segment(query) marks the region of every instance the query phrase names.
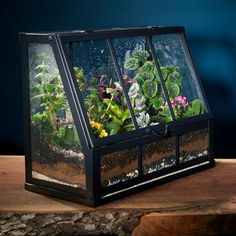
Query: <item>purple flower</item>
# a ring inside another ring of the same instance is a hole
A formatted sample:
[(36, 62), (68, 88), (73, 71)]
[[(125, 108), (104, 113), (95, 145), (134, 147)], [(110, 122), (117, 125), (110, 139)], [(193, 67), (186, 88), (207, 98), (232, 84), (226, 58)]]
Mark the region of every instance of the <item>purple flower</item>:
[(174, 98), (175, 99), (171, 101), (172, 107), (175, 108), (177, 106), (181, 107), (186, 108), (189, 104), (186, 97), (182, 96), (178, 96)]

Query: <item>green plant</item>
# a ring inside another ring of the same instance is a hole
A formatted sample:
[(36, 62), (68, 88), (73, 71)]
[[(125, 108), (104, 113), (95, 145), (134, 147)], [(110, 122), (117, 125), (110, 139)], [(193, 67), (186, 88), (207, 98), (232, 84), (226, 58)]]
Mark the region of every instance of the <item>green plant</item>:
[(112, 78), (108, 80), (106, 75), (101, 75), (96, 79), (93, 75), (85, 76), (83, 71), (81, 68), (75, 67), (75, 75), (79, 88), (83, 95), (86, 109), (90, 122), (91, 127), (96, 138), (101, 138), (106, 137), (109, 135), (113, 135), (125, 131), (129, 130), (134, 128), (130, 117), (130, 113), (127, 107), (123, 94), (122, 88), (119, 82), (112, 82)]
[(134, 127), (132, 123), (130, 121), (130, 114), (129, 109), (125, 106), (120, 106), (114, 101), (110, 99), (104, 99), (103, 102), (106, 106), (106, 107), (103, 112), (108, 116), (106, 122), (104, 122), (105, 124), (106, 130), (108, 130), (110, 135), (112, 135), (125, 131), (132, 129)]
[(34, 107), (32, 115), (32, 123), (38, 127), (43, 137), (51, 143), (58, 146), (65, 147), (65, 145), (75, 145), (79, 144), (78, 136), (76, 130), (73, 123), (67, 121), (66, 118), (62, 118), (62, 113), (70, 113), (69, 108), (65, 94), (64, 88), (59, 74), (53, 76), (50, 74), (48, 65), (47, 65), (44, 60), (48, 59), (43, 56), (44, 55), (39, 55), (42, 61), (42, 63), (36, 66), (35, 69), (36, 74), (34, 78), (35, 78), (31, 85), (32, 103)]
[(87, 112), (88, 115), (90, 120), (92, 121), (94, 120), (101, 123), (103, 120), (103, 114), (104, 106), (101, 101), (100, 99), (96, 88), (88, 88), (87, 90), (88, 94), (87, 95), (84, 99), (85, 104)]
[[(168, 107), (161, 87), (160, 78), (154, 62), (150, 58), (149, 52), (142, 50), (136, 50), (132, 52), (132, 55), (125, 63), (123, 67), (127, 70), (136, 71), (136, 75), (133, 79), (133, 83), (128, 93), (136, 115), (139, 126), (143, 127), (161, 122), (168, 122), (172, 120), (170, 111)], [(186, 97), (180, 95), (183, 77), (181, 77), (179, 66), (171, 66), (160, 67), (168, 94), (170, 98), (175, 115), (177, 119), (203, 114), (204, 112), (204, 106), (201, 100), (198, 99), (194, 100), (189, 104)]]
[(187, 110), (184, 114), (183, 116), (185, 117), (189, 117), (199, 115), (204, 114), (204, 106), (203, 102), (199, 99), (194, 99), (196, 100), (193, 100)]

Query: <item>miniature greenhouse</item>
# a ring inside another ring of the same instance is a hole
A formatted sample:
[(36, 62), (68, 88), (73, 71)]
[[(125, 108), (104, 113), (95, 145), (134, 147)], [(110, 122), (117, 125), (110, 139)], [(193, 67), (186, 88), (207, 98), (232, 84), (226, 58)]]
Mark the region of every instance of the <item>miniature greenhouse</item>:
[(212, 150), (212, 117), (191, 58), (183, 27), (145, 27), (141, 28), (43, 33), (20, 33), (22, 69), (24, 89), (25, 123), (26, 189), (92, 206), (96, 206), (132, 193), (214, 166)]

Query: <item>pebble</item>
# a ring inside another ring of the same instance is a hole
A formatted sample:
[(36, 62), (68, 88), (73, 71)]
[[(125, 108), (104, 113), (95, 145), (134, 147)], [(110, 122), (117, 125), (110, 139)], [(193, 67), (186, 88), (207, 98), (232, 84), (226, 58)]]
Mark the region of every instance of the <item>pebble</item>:
[(114, 218), (113, 214), (109, 213), (110, 214), (106, 214), (106, 216), (105, 216), (107, 220), (113, 220)]
[(94, 224), (86, 224), (84, 227), (85, 230), (88, 231), (94, 231), (96, 229), (96, 225)]

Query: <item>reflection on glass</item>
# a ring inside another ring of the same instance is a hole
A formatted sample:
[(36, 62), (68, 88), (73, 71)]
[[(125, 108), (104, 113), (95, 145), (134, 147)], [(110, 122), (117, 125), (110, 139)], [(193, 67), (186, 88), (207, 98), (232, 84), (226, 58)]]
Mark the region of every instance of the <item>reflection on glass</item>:
[(204, 101), (199, 84), (198, 84), (196, 76), (190, 59), (191, 58), (187, 59), (187, 55), (183, 45), (185, 41), (181, 41), (180, 35), (176, 34), (166, 34), (164, 35), (158, 35), (153, 37), (153, 43), (157, 59), (158, 59), (160, 64), (162, 73), (164, 78), (166, 87), (169, 95), (176, 118), (176, 119), (180, 119), (200, 115), (206, 112)]
[(53, 53), (51, 46), (46, 44), (29, 44), (28, 51), (28, 55), (29, 59), (28, 63), (29, 69), (30, 91), (31, 144), (32, 162), (32, 177), (38, 179), (65, 185), (73, 187), (85, 189), (85, 157), (82, 151), (80, 141), (77, 132), (67, 100), (63, 85)]
[(112, 153), (111, 153), (101, 156), (100, 162), (101, 168), (101, 186), (104, 187), (116, 184), (136, 177), (138, 176), (138, 164), (136, 150), (135, 148), (130, 148), (132, 149), (127, 149)]
[(150, 173), (175, 165), (176, 163), (176, 139), (177, 138), (173, 137), (171, 138), (165, 139), (147, 144), (143, 145), (142, 148), (142, 153), (143, 173), (146, 174)]
[(196, 158), (202, 157), (208, 155), (209, 145), (209, 132), (207, 128), (203, 129), (202, 129), (184, 134), (183, 135), (179, 137), (179, 147), (180, 163), (192, 160)]
[(114, 47), (116, 56), (119, 64), (132, 106), (136, 117), (137, 123), (140, 128), (158, 124), (164, 122), (168, 122), (172, 120), (169, 109), (165, 100), (157, 70), (149, 52), (146, 45), (144, 37), (128, 37), (126, 38), (122, 38), (114, 39), (113, 42)]
[(85, 41), (68, 44), (70, 57), (75, 73), (76, 80), (80, 90), (82, 93), (85, 106), (92, 130), (96, 138), (103, 138), (120, 133), (134, 129), (127, 103), (124, 96), (123, 91), (116, 73), (106, 40), (96, 40), (94, 41)]

